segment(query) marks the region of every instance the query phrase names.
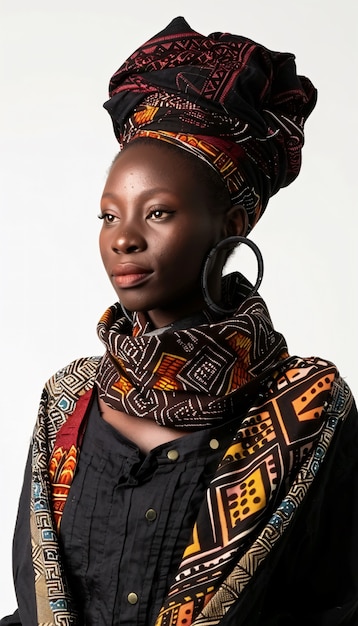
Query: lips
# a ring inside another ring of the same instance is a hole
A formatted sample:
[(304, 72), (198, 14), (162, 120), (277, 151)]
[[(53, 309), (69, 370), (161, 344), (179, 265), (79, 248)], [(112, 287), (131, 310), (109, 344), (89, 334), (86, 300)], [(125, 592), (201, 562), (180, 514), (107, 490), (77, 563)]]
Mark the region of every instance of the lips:
[(115, 284), (119, 287), (126, 288), (138, 285), (145, 281), (152, 272), (152, 271), (147, 268), (131, 263), (124, 263), (116, 266), (112, 272), (112, 277)]

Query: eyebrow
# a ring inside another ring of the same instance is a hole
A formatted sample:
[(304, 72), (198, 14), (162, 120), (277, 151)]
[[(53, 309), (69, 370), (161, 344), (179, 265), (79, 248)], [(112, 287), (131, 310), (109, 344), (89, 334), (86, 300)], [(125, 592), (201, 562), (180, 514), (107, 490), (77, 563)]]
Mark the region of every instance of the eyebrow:
[(102, 197), (107, 197), (111, 198), (115, 197), (114, 194), (107, 192), (106, 192), (102, 194)]
[[(144, 196), (149, 196), (153, 195), (157, 193), (168, 193), (174, 195), (175, 195), (175, 192), (168, 188), (162, 187), (157, 187), (146, 190), (145, 190), (140, 194)], [(116, 198), (118, 194), (114, 194), (110, 192), (104, 192), (102, 195), (103, 198), (107, 197), (110, 198)]]

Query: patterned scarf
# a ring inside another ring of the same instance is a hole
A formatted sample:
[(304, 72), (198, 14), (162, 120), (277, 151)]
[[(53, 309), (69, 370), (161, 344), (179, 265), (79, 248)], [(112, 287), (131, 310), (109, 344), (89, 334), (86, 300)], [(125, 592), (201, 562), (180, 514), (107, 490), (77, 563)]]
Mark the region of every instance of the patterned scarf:
[[(320, 468), (339, 422), (345, 419), (352, 404), (352, 396), (332, 364), (322, 359), (292, 357), (278, 361), (257, 385), (257, 378), (243, 385), (244, 396), (240, 414), (232, 414), (235, 424), (233, 436), (208, 487), (177, 573), (157, 619), (156, 626), (217, 625), (241, 595), (278, 542), (283, 540)], [(41, 626), (64, 623), (78, 625), (76, 614), (61, 564), (61, 556), (53, 525), (55, 520), (58, 528), (76, 469), (87, 413), (98, 368), (97, 360), (82, 359), (57, 373), (49, 382), (44, 393), (33, 443), (33, 469), (32, 538), (36, 580), (38, 619)], [(251, 327), (253, 334), (257, 333), (258, 325), (253, 321)], [(50, 447), (52, 451), (49, 467), (47, 451)], [(243, 314), (249, 323), (250, 315), (246, 310)], [(51, 497), (47, 492), (50, 483)]]
[[(266, 306), (259, 296), (242, 301), (235, 314), (226, 320), (182, 329), (170, 329), (159, 334), (150, 330), (149, 322), (141, 316), (136, 316), (132, 334), (128, 334), (130, 325), (122, 316), (118, 304), (107, 310), (98, 326), (99, 336), (108, 348), (97, 371), (96, 383), (101, 397), (113, 407), (144, 418), (150, 413), (159, 424), (190, 428), (209, 427), (224, 419), (236, 421), (235, 433), (209, 486), (176, 576), (156, 622), (156, 626), (211, 625), (219, 623), (279, 539), (298, 508), (324, 456), (334, 431), (335, 423), (326, 421), (326, 410), (336, 375), (335, 366), (323, 360), (288, 358), (284, 339), (273, 328)], [(226, 279), (232, 283), (237, 277), (232, 275)]]
[(238, 425), (237, 430), (219, 465), (207, 491), (192, 532), (191, 541), (184, 552), (180, 566), (156, 622), (156, 626), (215, 626), (220, 623), (232, 606), (237, 602), (259, 568), (272, 551), (294, 519), (308, 490), (319, 470), (338, 423), (337, 416), (344, 403), (342, 395), (338, 401), (335, 366), (321, 359), (306, 359), (292, 358), (277, 367), (270, 384), (251, 399), (252, 406)]
[[(242, 412), (247, 385), (255, 385), (281, 359), (287, 356), (287, 349), (283, 336), (274, 330), (268, 311), (262, 299), (257, 296), (242, 301), (242, 291), (234, 295), (241, 303), (235, 313), (227, 319), (211, 323), (206, 321), (195, 327), (181, 329), (169, 328), (170, 332), (151, 332), (150, 324), (143, 314), (136, 314), (132, 333), (128, 334), (128, 323), (118, 302), (107, 310), (98, 324), (98, 335), (107, 348), (98, 371), (96, 380), (100, 397), (112, 408), (143, 418), (149, 416), (161, 425), (195, 429), (211, 426), (221, 420), (229, 419)], [(247, 288), (247, 281), (240, 275), (235, 273), (223, 278), (224, 291), (235, 292), (235, 286), (240, 285), (241, 290)]]

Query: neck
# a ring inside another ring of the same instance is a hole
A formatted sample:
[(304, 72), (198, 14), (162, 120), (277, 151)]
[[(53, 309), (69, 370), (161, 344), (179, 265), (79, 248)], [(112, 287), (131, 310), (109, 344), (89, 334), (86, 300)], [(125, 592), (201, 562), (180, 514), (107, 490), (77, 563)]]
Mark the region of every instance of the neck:
[(156, 327), (149, 329), (144, 333), (147, 335), (153, 335), (160, 334), (168, 330), (182, 330), (210, 323), (213, 321), (210, 315), (204, 310), (181, 318), (176, 320), (169, 324), (160, 327)]

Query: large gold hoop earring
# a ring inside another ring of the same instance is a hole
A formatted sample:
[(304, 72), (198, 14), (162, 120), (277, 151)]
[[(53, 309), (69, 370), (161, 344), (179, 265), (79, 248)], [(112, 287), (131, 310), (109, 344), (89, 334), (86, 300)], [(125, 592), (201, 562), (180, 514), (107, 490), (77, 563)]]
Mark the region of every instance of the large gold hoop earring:
[(208, 277), (213, 257), (221, 250), (226, 249), (231, 249), (235, 247), (239, 244), (246, 244), (252, 249), (256, 257), (258, 265), (258, 273), (256, 282), (253, 288), (246, 297), (249, 298), (256, 294), (262, 282), (263, 276), (263, 257), (258, 247), (254, 242), (247, 238), (242, 236), (232, 236), (218, 242), (208, 255), (203, 266), (201, 281), (202, 290), (205, 302), (209, 309), (216, 314), (225, 315), (230, 314), (235, 312), (236, 308), (232, 309), (225, 309), (213, 301), (209, 293), (208, 286)]

